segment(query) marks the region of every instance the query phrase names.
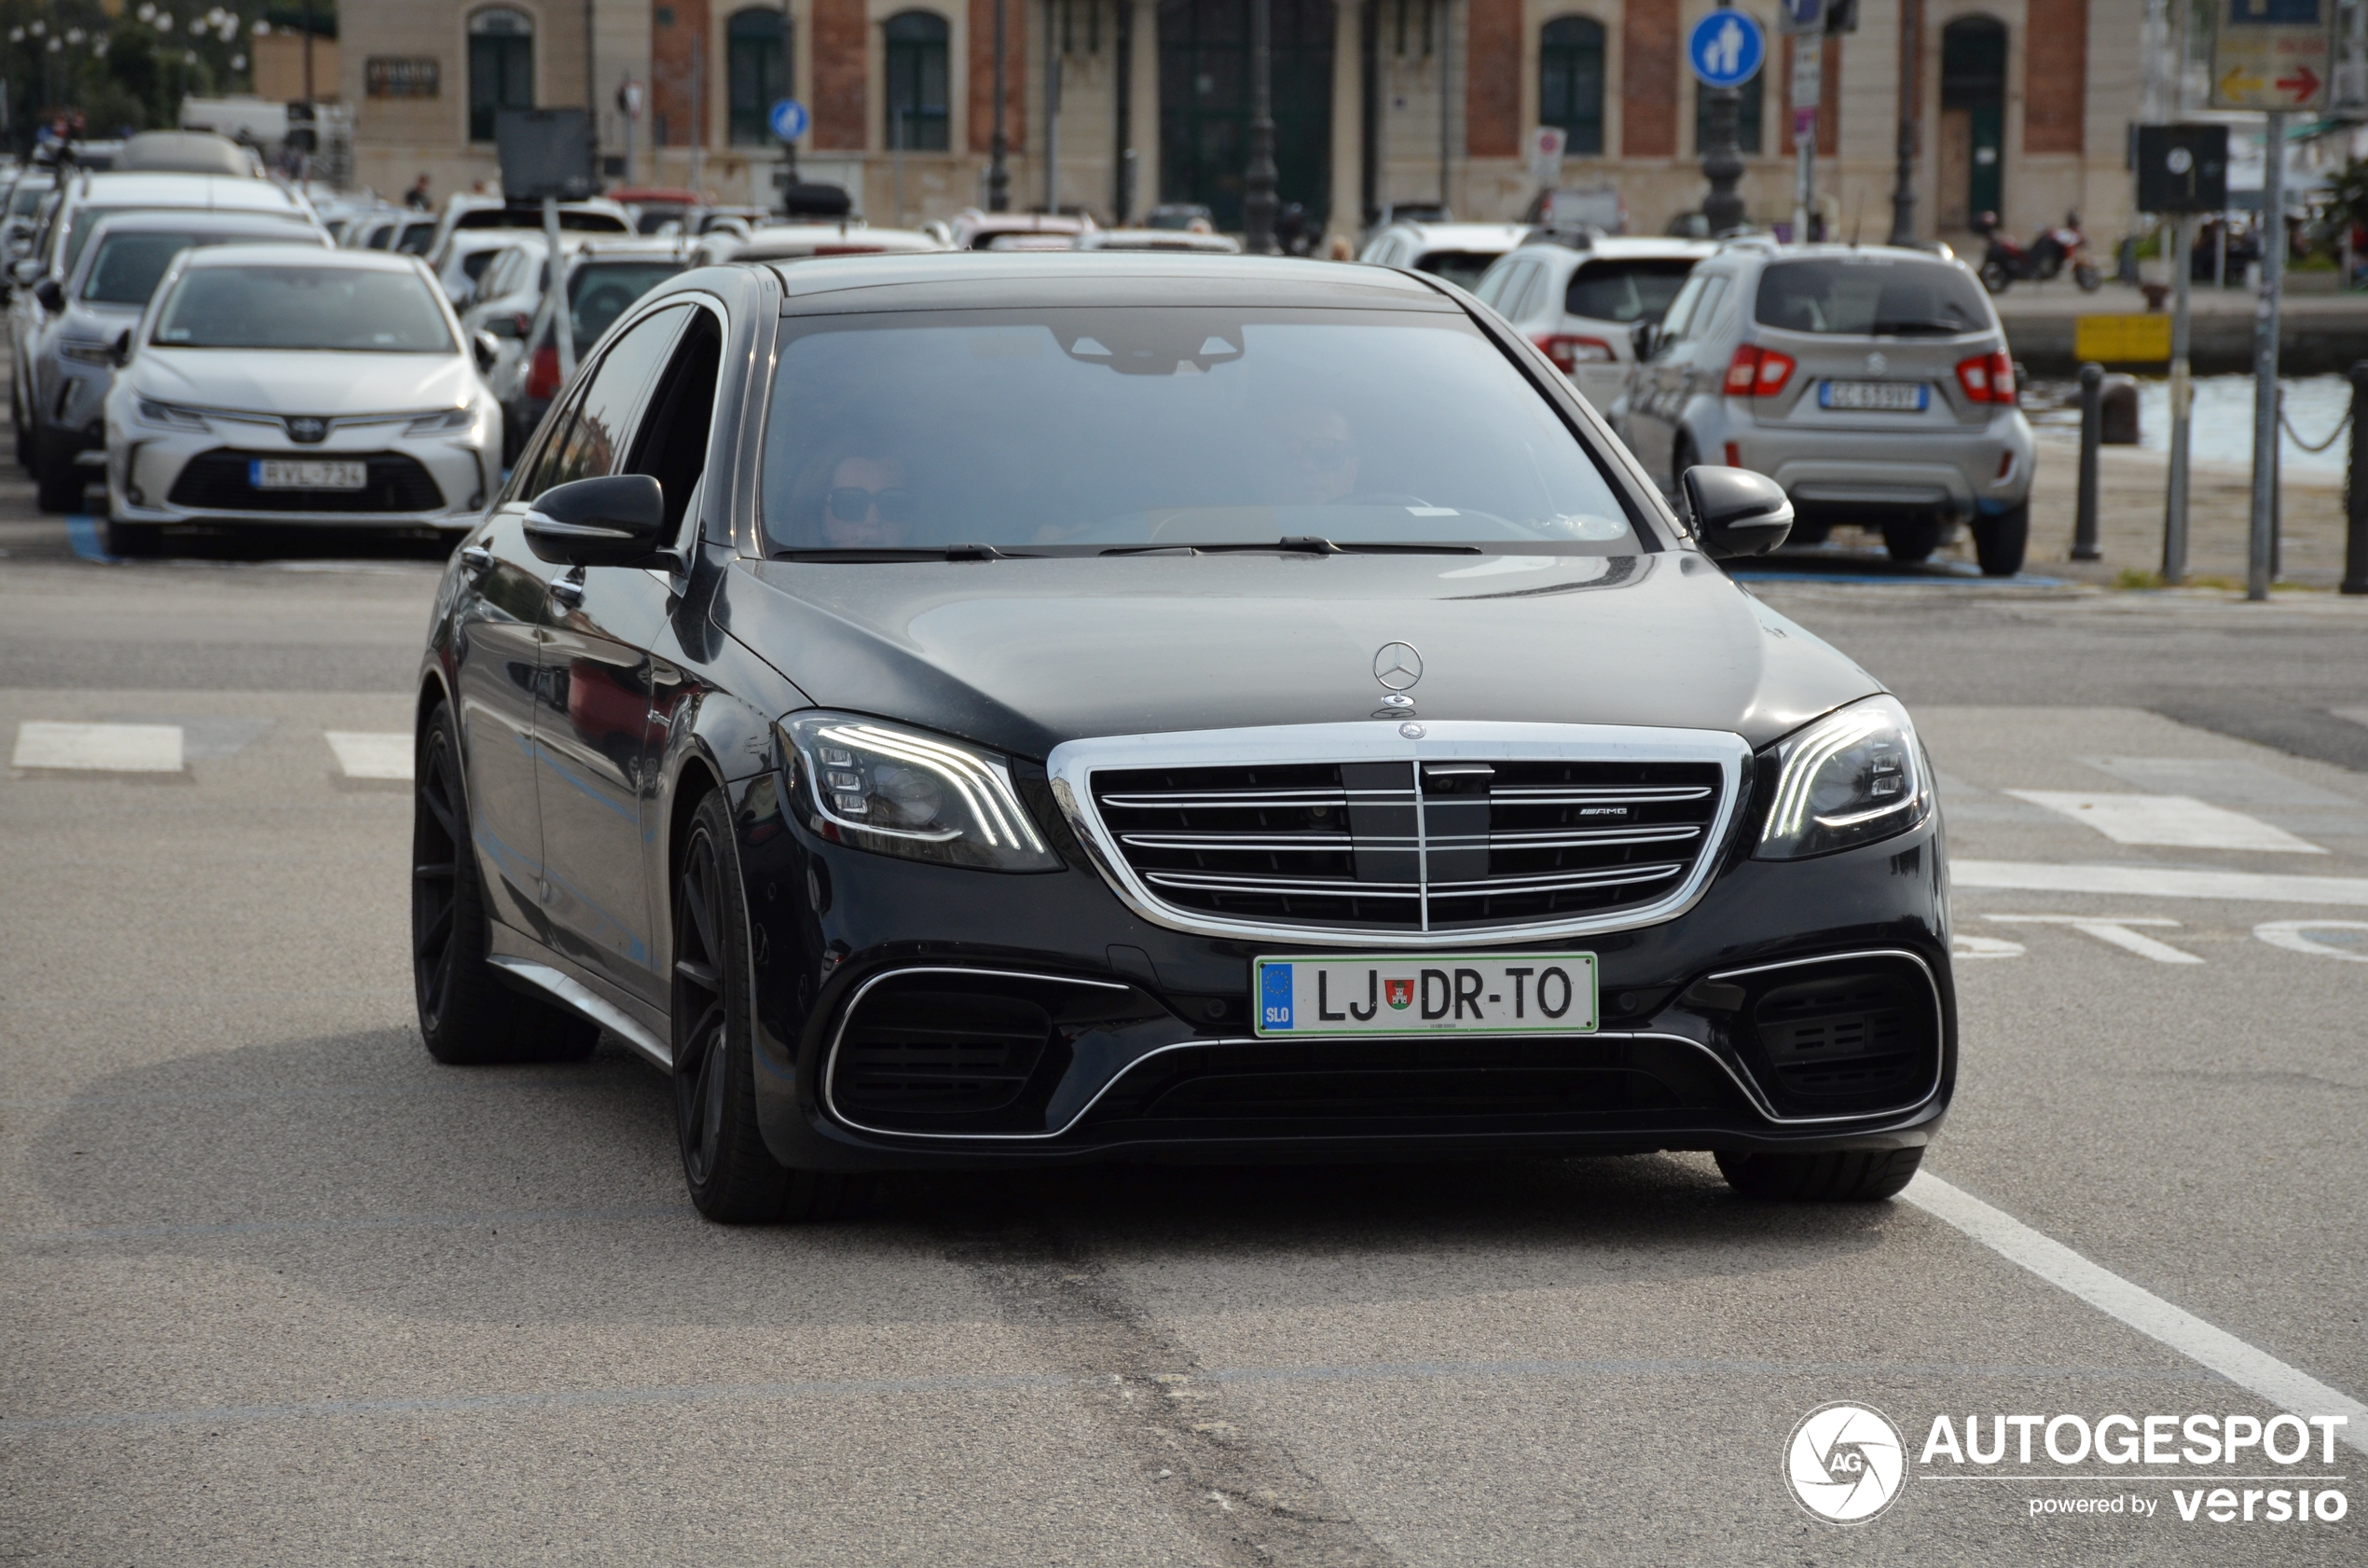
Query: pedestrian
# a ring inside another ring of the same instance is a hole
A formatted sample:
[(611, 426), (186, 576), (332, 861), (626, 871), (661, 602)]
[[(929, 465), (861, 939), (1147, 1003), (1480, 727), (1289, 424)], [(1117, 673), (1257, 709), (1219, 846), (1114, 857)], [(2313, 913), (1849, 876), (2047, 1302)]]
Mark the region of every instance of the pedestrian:
[(411, 188), (406, 194), (405, 204), (411, 209), (424, 212), (432, 210), (432, 199), (430, 195), (430, 174), (421, 172)]

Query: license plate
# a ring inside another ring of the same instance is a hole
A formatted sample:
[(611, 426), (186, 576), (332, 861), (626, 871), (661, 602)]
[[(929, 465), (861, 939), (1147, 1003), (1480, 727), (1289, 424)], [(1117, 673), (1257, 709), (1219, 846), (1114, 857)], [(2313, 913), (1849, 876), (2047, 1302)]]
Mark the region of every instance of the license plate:
[(1262, 1038), (1346, 1035), (1591, 1033), (1598, 1028), (1596, 955), (1578, 953), (1356, 957), (1277, 956), (1257, 959), (1255, 1032)]
[(367, 486), (367, 463), (357, 461), (267, 460), (250, 461), (250, 487), (258, 489), (359, 489)]
[(1820, 406), (1830, 409), (1921, 412), (1928, 406), (1929, 388), (1923, 383), (1879, 381), (1825, 381), (1821, 384)]

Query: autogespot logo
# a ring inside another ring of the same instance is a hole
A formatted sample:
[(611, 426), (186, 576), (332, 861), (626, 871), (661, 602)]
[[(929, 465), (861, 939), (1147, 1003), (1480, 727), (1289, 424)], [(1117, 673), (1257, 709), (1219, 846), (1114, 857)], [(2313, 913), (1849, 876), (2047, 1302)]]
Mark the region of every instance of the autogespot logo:
[(1785, 1453), (1787, 1478), (1797, 1501), (1815, 1518), (1838, 1525), (1855, 1525), (1879, 1517), (1894, 1503), (1907, 1480), (1906, 1447), (1898, 1428), (1883, 1413), (1862, 1404), (1839, 1400), (1812, 1410), (1793, 1430)]

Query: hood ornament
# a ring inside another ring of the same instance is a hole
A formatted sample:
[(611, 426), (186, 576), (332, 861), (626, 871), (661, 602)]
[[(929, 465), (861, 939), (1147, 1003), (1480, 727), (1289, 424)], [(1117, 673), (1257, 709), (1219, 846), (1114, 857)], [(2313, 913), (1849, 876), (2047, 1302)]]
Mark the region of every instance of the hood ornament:
[(1403, 695), (1420, 681), (1424, 668), (1422, 657), (1415, 648), (1404, 641), (1393, 641), (1384, 645), (1376, 653), (1372, 667), (1374, 678), (1392, 695), (1383, 700), (1392, 706), (1411, 706), (1413, 699)]

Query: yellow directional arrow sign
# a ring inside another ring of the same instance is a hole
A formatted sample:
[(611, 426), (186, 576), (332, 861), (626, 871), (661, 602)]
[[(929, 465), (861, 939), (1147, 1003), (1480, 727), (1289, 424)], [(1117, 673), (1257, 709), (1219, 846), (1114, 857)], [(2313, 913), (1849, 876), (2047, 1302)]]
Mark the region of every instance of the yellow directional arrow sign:
[(2266, 78), (2239, 68), (2230, 71), (2219, 80), (2217, 95), (2222, 100), (2250, 103), (2255, 102), (2267, 84)]
[(2212, 108), (2310, 112), (2324, 105), (2334, 65), (2330, 28), (2335, 0), (2214, 0), (2210, 104)]

